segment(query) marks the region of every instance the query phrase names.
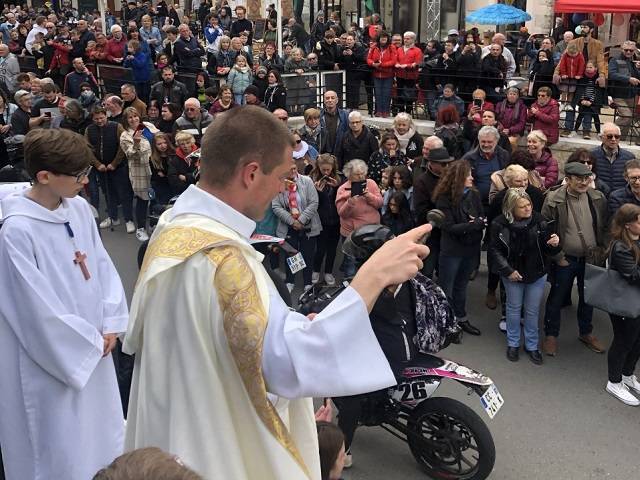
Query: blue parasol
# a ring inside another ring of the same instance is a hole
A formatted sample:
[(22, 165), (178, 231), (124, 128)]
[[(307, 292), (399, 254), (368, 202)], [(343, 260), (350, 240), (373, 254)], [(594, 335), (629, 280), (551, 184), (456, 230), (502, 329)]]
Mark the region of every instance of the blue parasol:
[(494, 4), (479, 9), (471, 13), (465, 18), (466, 22), (487, 25), (500, 25), (515, 24), (531, 20), (531, 15), (524, 11), (513, 6), (502, 4)]

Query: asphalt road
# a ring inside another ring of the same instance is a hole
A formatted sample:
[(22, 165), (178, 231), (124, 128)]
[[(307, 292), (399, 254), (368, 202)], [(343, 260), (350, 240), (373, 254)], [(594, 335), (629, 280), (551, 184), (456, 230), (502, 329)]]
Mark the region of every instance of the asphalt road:
[[(496, 445), (496, 465), (490, 478), (498, 480), (533, 479), (575, 480), (639, 479), (638, 448), (640, 444), (640, 409), (624, 405), (605, 392), (607, 377), (606, 355), (594, 354), (578, 341), (574, 307), (565, 308), (557, 358), (545, 357), (544, 366), (534, 366), (522, 352), (519, 363), (511, 363), (505, 358), (506, 345), (505, 336), (497, 329), (498, 311), (490, 311), (483, 305), (486, 288), (486, 268), (482, 267), (478, 276), (470, 285), (468, 308), (471, 321), (483, 331), (480, 337), (465, 336), (461, 345), (453, 345), (442, 351), (440, 355), (481, 371), (493, 379), (505, 400), (505, 405), (494, 419), (490, 420), (481, 408), (477, 395), (468, 396), (462, 385), (445, 381), (435, 395), (453, 397), (474, 408), (488, 424)], [(375, 427), (362, 427), (357, 431), (352, 450), (354, 466), (345, 472), (344, 480), (403, 480), (427, 478), (412, 457), (407, 445), (382, 429)], [(130, 299), (137, 274), (136, 256), (139, 245), (134, 235), (127, 235), (122, 224), (113, 232), (103, 230), (103, 240), (117, 267)], [(597, 311), (594, 318), (594, 332), (607, 346), (611, 340), (611, 328), (608, 316)]]

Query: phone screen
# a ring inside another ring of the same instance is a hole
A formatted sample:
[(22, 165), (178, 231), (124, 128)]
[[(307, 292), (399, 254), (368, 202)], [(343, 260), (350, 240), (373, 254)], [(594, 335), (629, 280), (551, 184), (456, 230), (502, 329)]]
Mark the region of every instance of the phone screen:
[(474, 99), (473, 102), (474, 106), (479, 107), (481, 107), (482, 103), (482, 100), (480, 99)]
[(351, 185), (351, 197), (361, 195), (363, 194), (366, 183), (366, 181), (361, 181), (359, 182), (352, 182)]
[(144, 130), (145, 127), (144, 126), (141, 122), (136, 128), (136, 131), (140, 131)]

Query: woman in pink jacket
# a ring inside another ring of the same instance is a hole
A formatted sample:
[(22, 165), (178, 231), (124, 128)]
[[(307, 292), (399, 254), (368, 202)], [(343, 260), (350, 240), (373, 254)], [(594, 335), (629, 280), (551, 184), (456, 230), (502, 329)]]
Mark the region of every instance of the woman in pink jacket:
[(527, 149), (535, 161), (535, 169), (539, 174), (543, 182), (543, 190), (551, 187), (557, 184), (558, 178), (558, 162), (552, 155), (551, 151), (547, 146), (547, 137), (541, 130), (532, 130), (527, 137)]
[(376, 43), (370, 48), (367, 59), (368, 66), (373, 67), (373, 74), (375, 101), (375, 116), (387, 118), (390, 114), (391, 93), (394, 75), (394, 69), (397, 63), (397, 48), (391, 44), (389, 32), (382, 31), (379, 35)]
[(559, 136), (559, 105), (557, 101), (551, 97), (552, 93), (551, 89), (546, 86), (538, 88), (537, 95), (537, 100), (531, 106), (528, 113), (528, 118), (533, 124), (532, 130), (540, 130), (547, 136), (547, 145), (552, 145), (558, 142)]
[[(379, 210), (383, 204), (383, 198), (377, 185), (373, 180), (367, 178), (368, 165), (362, 160), (355, 159), (347, 163), (343, 168), (343, 172), (348, 180), (338, 188), (336, 196), (336, 206), (340, 219), (340, 233), (343, 241), (354, 230), (364, 225), (381, 223)], [(355, 265), (351, 259), (345, 255), (341, 269), (346, 278), (355, 275)]]

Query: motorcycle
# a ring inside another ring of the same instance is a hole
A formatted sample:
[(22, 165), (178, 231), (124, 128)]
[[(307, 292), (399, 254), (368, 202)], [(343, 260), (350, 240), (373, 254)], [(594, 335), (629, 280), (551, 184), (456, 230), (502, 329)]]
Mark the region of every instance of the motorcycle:
[[(398, 384), (387, 389), (357, 396), (361, 403), (360, 425), (381, 427), (398, 438), (408, 443), (412, 455), (430, 477), (465, 480), (482, 480), (488, 477), (493, 469), (495, 461), (495, 446), (491, 433), (482, 418), (473, 409), (453, 398), (433, 396), (444, 379), (454, 380), (467, 388), (468, 394), (475, 393), (479, 396), (481, 405), (490, 418), (494, 418), (504, 404), (504, 400), (493, 381), (486, 375), (456, 362), (439, 357), (427, 352), (436, 352), (452, 343), (460, 343), (462, 332), (455, 321), (453, 327), (441, 331), (441, 340), (418, 349), (418, 353), (405, 363), (401, 371), (396, 373)], [(393, 236), (388, 229), (379, 225), (366, 225), (354, 231), (343, 244), (343, 251), (361, 265), (383, 244)], [(300, 297), (298, 311), (306, 315), (323, 309), (349, 285), (346, 281), (340, 285), (329, 287), (315, 285)], [(433, 226), (438, 226), (443, 216), (441, 211), (431, 210), (426, 217)], [(429, 291), (433, 302), (445, 294), (428, 279), (424, 279), (434, 290)], [(429, 318), (428, 323), (437, 329), (446, 323), (435, 316)], [(445, 298), (440, 300), (449, 308)]]

